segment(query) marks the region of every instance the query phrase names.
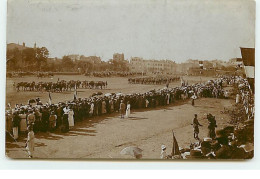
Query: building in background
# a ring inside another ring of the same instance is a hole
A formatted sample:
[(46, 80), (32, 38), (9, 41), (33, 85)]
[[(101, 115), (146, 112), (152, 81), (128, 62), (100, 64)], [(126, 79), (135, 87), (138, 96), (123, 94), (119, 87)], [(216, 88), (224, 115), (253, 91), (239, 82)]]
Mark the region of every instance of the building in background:
[(199, 61), (200, 70), (201, 69), (203, 69), (203, 61)]
[(82, 55), (81, 57), (80, 55), (80, 60), (86, 62), (92, 63), (93, 64), (97, 64), (101, 63), (101, 58), (97, 56), (90, 56), (86, 57)]
[(26, 47), (24, 41), (22, 46), (21, 44), (20, 46), (19, 42), (18, 44), (14, 43), (11, 43), (7, 44), (7, 50), (12, 50), (16, 48), (19, 50), (23, 50), (27, 48), (28, 48), (30, 47)]
[(168, 60), (144, 60), (143, 58), (137, 57), (132, 57), (130, 60), (130, 66), (129, 68), (131, 72), (151, 73), (168, 74), (176, 74), (177, 65), (174, 61)]
[(67, 56), (73, 61), (80, 60), (80, 55), (76, 54), (72, 54)]
[(120, 54), (118, 53), (114, 53), (113, 56), (113, 60), (120, 61), (124, 61), (125, 60), (124, 57), (124, 53)]
[(232, 66), (239, 67), (239, 68), (243, 67), (243, 62), (242, 58), (233, 58), (229, 60), (229, 64)]

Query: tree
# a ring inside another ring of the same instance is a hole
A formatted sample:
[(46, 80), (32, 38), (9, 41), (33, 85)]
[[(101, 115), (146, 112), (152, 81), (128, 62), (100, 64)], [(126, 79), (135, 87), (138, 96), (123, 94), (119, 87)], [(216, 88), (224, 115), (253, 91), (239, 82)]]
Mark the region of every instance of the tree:
[(35, 63), (35, 57), (36, 53), (34, 49), (32, 48), (27, 48), (22, 51), (22, 56), (23, 66), (24, 68), (28, 68), (28, 66), (33, 66)]
[(38, 69), (39, 70), (41, 70), (41, 66), (42, 64), (46, 64), (47, 59), (49, 55), (49, 52), (47, 48), (45, 47), (40, 47), (42, 48), (38, 48), (36, 49), (36, 53), (35, 57)]
[(64, 70), (69, 71), (73, 71), (74, 67), (74, 64), (70, 57), (66, 56), (63, 56), (61, 65), (62, 65)]
[(21, 51), (17, 48), (13, 48), (15, 49), (7, 50), (6, 58), (7, 58), (6, 64), (7, 62), (7, 70), (19, 70), (19, 69), (21, 66), (21, 62), (22, 56)]

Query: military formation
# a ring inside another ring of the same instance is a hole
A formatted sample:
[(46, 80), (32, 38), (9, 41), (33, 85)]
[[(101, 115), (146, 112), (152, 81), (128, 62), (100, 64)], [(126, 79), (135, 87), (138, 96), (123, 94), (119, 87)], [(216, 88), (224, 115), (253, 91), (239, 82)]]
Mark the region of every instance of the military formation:
[(108, 81), (82, 81), (76, 80), (78, 81), (72, 80), (68, 81), (62, 80), (61, 81), (53, 82), (39, 82), (37, 83), (33, 81), (34, 82), (20, 82), (14, 85), (17, 91), (41, 91), (39, 92), (47, 91), (56, 92), (71, 91), (75, 89), (75, 88), (96, 89), (102, 89), (107, 88), (108, 83), (106, 82)]
[(142, 78), (138, 77), (140, 78), (129, 78), (128, 81), (129, 84), (143, 84), (154, 85), (158, 85), (165, 84), (178, 81), (180, 80), (180, 77), (140, 77)]
[(137, 72), (127, 72), (111, 71), (106, 71), (102, 72), (99, 72), (87, 73), (84, 75), (89, 76), (93, 75), (95, 77), (114, 77), (112, 76), (117, 77), (125, 77), (139, 75), (144, 75), (147, 73)]

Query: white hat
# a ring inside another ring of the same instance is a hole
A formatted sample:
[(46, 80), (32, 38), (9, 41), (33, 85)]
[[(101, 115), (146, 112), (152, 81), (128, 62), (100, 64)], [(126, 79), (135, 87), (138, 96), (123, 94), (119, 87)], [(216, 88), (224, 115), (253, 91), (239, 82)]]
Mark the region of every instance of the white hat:
[(212, 138), (207, 137), (203, 139), (205, 140), (203, 141), (207, 142), (211, 142), (212, 140)]
[(162, 150), (166, 149), (166, 147), (167, 146), (163, 145), (161, 147)]

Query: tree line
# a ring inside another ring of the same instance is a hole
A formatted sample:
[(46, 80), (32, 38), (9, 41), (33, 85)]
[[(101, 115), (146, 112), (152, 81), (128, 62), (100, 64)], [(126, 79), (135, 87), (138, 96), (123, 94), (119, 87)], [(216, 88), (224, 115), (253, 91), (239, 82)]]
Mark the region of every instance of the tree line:
[(43, 69), (44, 70), (46, 66), (47, 60), (49, 56), (49, 52), (47, 48), (46, 47), (43, 47), (39, 48), (26, 48), (22, 50), (17, 49), (19, 48), (9, 49), (7, 51), (7, 70), (16, 71), (38, 71)]
[(80, 59), (78, 60), (72, 60), (69, 56), (65, 55), (61, 59), (57, 58), (49, 58), (49, 51), (45, 46), (40, 48), (27, 48), (20, 50), (17, 48), (7, 50), (7, 71), (31, 71), (66, 72), (71, 72), (88, 73), (106, 71), (129, 71), (128, 63), (126, 60), (120, 61), (111, 59), (108, 61), (93, 62)]

